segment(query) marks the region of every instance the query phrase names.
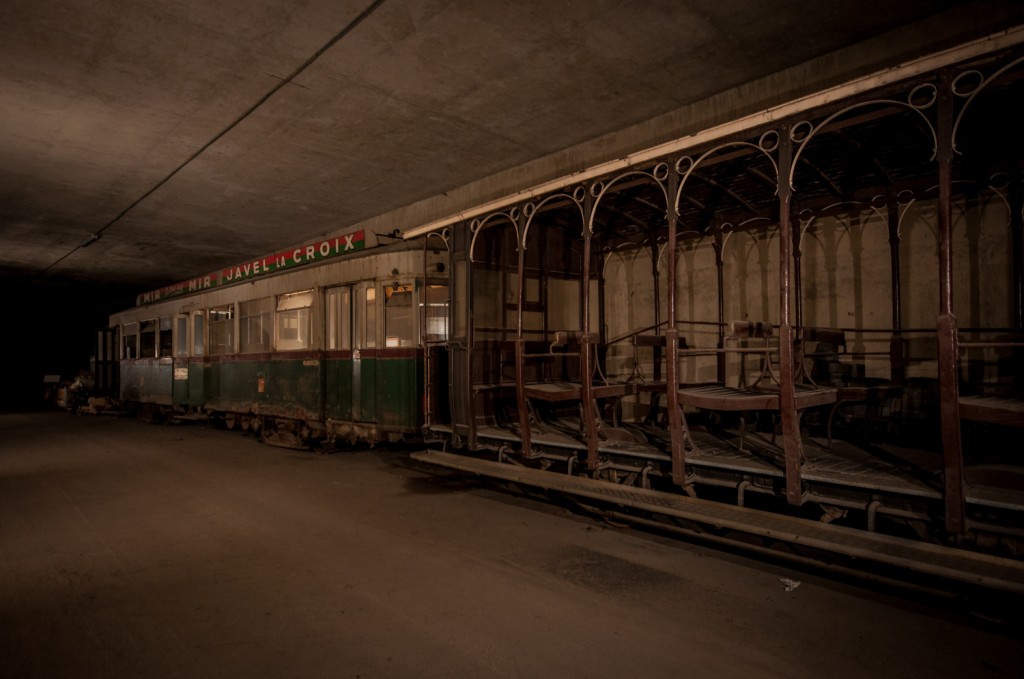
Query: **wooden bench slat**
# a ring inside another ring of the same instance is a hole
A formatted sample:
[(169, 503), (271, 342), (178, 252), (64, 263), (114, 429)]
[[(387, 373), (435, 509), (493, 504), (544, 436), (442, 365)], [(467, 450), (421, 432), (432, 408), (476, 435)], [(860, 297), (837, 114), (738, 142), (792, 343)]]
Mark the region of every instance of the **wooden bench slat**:
[(1012, 398), (975, 395), (959, 397), (959, 412), (962, 419), (981, 421), (1017, 427), (1024, 427), (1024, 401)]
[[(680, 389), (678, 393), (682, 404), (711, 410), (730, 411), (761, 410), (780, 410), (779, 392), (775, 391), (765, 391), (750, 389), (744, 389), (719, 385), (705, 385)], [(837, 390), (832, 388), (801, 388), (796, 391), (795, 397), (797, 409), (801, 409), (834, 403), (837, 398)]]
[(554, 382), (550, 383), (543, 383), (524, 385), (524, 392), (525, 396), (550, 402), (554, 402), (580, 399), (582, 387), (579, 383), (559, 382)]

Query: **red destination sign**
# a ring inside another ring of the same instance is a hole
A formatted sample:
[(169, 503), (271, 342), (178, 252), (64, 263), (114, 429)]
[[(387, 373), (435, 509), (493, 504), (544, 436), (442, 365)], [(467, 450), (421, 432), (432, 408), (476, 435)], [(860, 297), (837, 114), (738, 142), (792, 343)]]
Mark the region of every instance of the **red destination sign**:
[(354, 252), (365, 248), (365, 234), (362, 230), (352, 233), (286, 250), (273, 255), (253, 260), (218, 271), (164, 287), (138, 296), (137, 305), (147, 304), (166, 299), (208, 290), (261, 276)]

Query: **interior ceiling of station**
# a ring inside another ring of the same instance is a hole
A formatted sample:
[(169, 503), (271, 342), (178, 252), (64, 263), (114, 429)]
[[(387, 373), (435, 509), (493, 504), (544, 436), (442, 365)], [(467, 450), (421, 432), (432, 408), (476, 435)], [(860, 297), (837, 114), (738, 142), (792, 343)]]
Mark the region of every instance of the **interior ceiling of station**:
[[(916, 24), (942, 13), (978, 17), (974, 25), (949, 26), (942, 40), (972, 39), (993, 31), (992, 17), (1014, 3), (883, 0), (772, 3), (742, 0), (523, 0), (400, 0), (94, 1), (5, 0), (0, 11), (0, 275), (111, 284), (141, 289), (170, 283), (316, 238), (587, 142), (852, 45)], [(908, 58), (941, 46), (922, 35), (907, 45)], [(436, 210), (473, 207), (440, 201)], [(523, 171), (522, 186), (536, 180)]]

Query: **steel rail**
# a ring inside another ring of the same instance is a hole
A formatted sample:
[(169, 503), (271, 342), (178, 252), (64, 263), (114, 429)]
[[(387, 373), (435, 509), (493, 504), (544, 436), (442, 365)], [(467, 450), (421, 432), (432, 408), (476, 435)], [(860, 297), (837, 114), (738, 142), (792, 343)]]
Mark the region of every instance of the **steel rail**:
[(657, 514), (738, 531), (764, 538), (806, 546), (1002, 592), (1024, 594), (1024, 562), (1001, 557), (880, 534), (856, 529), (653, 490), (624, 486), (604, 481), (555, 473), (443, 452), (426, 451), (412, 454), (413, 459), (430, 464), (629, 507)]

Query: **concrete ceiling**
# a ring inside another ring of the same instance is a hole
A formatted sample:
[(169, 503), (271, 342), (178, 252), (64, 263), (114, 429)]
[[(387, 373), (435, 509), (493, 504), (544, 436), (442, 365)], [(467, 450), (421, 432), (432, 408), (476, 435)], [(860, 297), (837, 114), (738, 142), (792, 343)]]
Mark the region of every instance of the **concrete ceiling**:
[[(822, 61), (814, 83), (788, 79), (787, 93), (992, 32), (1020, 18), (1022, 3), (913, 1), (603, 0), (382, 0), (177, 0), (3, 0), (0, 17), (0, 273), (44, 281), (56, 278), (145, 289), (176, 281), (374, 219), (385, 230), (417, 226), (400, 219), (431, 219), (619, 152), (613, 133), (632, 126), (634, 140), (657, 142), (686, 128), (684, 107), (810, 62)], [(726, 115), (760, 103), (734, 97)]]

